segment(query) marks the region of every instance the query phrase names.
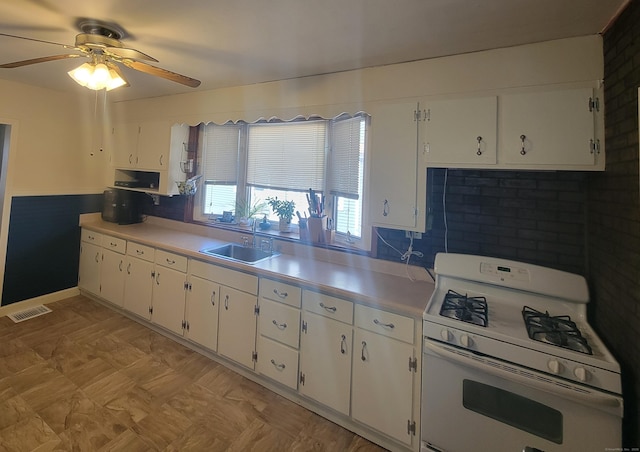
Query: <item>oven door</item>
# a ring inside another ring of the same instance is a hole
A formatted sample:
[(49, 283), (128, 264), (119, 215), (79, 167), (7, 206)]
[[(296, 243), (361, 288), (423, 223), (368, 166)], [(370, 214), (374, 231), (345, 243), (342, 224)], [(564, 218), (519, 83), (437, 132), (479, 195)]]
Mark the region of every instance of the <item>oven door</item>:
[(489, 450), (496, 452), (544, 451), (544, 452), (589, 450), (598, 451), (619, 448), (621, 443), (622, 398), (576, 385), (526, 369), (482, 356), (425, 338), (423, 362), (421, 433), (422, 451), (463, 452), (474, 450)]

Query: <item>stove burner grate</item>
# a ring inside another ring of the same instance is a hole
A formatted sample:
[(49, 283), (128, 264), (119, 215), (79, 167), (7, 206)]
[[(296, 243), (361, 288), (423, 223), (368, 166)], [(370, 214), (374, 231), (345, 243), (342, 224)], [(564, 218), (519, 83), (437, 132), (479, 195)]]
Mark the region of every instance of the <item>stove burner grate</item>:
[(582, 335), (576, 325), (569, 316), (552, 316), (547, 312), (543, 313), (527, 306), (524, 306), (522, 312), (523, 317), (529, 338), (556, 346), (591, 355), (592, 350), (587, 341)]
[(470, 297), (466, 294), (462, 295), (450, 289), (445, 296), (440, 312), (441, 316), (455, 319), (481, 326), (486, 327), (488, 323), (488, 311), (486, 297)]

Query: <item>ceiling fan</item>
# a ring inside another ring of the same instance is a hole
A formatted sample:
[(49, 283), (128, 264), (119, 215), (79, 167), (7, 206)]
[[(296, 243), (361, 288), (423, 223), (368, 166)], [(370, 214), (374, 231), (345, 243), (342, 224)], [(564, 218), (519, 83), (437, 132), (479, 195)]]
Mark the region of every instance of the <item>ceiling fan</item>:
[(69, 45), (43, 40), (1, 33), (0, 36), (4, 36), (55, 45), (80, 52), (56, 55), (13, 62), (4, 64), (0, 64), (0, 68), (15, 68), (44, 62), (83, 57), (91, 59), (91, 63), (86, 63), (68, 73), (78, 83), (91, 89), (111, 89), (128, 84), (124, 78), (116, 63), (144, 73), (159, 77), (194, 88), (199, 86), (201, 82), (193, 78), (151, 65), (146, 62), (159, 62), (154, 58), (135, 49), (127, 47), (120, 40), (126, 36), (125, 31), (116, 24), (90, 19), (81, 18), (76, 23), (81, 33), (76, 36), (75, 45)]

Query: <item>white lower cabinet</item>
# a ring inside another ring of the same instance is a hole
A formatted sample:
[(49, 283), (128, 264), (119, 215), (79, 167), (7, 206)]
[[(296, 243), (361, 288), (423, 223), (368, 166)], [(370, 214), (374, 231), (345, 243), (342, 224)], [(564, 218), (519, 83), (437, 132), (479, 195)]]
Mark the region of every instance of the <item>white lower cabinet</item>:
[(125, 273), (125, 281), (123, 307), (128, 311), (147, 320), (151, 319), (151, 310), (152, 294), (154, 279), (154, 256), (155, 252), (154, 248), (132, 242), (129, 242), (127, 248), (127, 257)]
[(219, 335), (218, 352), (222, 355), (250, 369), (254, 369), (256, 329), (256, 313), (257, 299), (255, 295), (244, 292), (225, 286), (221, 286), (220, 293), (219, 328)]
[(79, 269), (78, 286), (82, 289), (97, 295), (100, 293), (100, 277), (102, 258), (101, 260), (102, 252), (100, 245), (83, 241), (80, 246)]
[[(300, 346), (300, 393), (317, 401), (345, 415), (349, 415), (350, 408), (351, 365), (353, 328), (351, 324), (353, 307), (351, 302), (310, 291), (303, 290), (303, 301), (302, 328)], [(349, 319), (349, 324), (336, 319)], [(319, 309), (320, 313), (310, 311), (310, 309)]]
[(355, 315), (355, 330), (351, 413), (353, 418), (409, 446), (417, 440), (416, 434), (417, 417), (413, 411), (418, 409), (414, 404), (414, 395), (419, 394), (420, 380), (418, 373), (417, 357), (421, 350), (416, 350), (414, 342), (419, 342), (413, 319), (357, 304)]
[(102, 259), (100, 294), (104, 299), (120, 307), (124, 306), (123, 304), (126, 258), (124, 254), (108, 250), (103, 250)]
[(154, 281), (152, 293), (152, 310), (151, 321), (179, 335), (183, 335), (186, 288), (186, 279), (187, 261), (186, 257), (156, 249), (154, 273)]
[(217, 351), (220, 284), (191, 274), (189, 277), (188, 290), (186, 300), (185, 314), (186, 330), (186, 338), (213, 351)]

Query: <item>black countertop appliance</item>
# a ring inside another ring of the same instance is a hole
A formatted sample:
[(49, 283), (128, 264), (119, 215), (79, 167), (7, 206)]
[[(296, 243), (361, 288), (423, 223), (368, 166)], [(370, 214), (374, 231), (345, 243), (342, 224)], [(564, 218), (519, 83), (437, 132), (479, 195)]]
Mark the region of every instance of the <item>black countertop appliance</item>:
[(102, 218), (103, 220), (120, 224), (132, 224), (142, 222), (142, 205), (145, 200), (146, 195), (145, 193), (128, 190), (114, 189), (108, 189), (104, 191), (103, 198)]

